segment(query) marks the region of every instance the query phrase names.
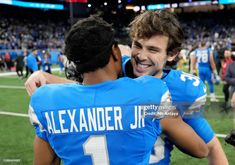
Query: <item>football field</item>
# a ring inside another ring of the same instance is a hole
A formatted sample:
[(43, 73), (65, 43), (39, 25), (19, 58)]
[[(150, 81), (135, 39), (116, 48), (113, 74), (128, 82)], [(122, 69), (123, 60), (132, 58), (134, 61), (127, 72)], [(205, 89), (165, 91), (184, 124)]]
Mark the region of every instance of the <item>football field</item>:
[[(0, 77), (0, 165), (31, 165), (33, 158), (33, 150), (34, 128), (30, 123), (27, 115), (29, 100), (29, 96), (24, 88), (24, 84), (25, 80), (21, 80), (16, 76), (4, 76)], [(225, 144), (224, 140), (222, 137), (230, 132), (233, 128), (233, 124), (231, 108), (228, 114), (221, 112), (222, 108), (221, 105), (224, 97), (220, 97), (220, 103), (210, 103), (209, 98), (206, 105), (205, 116), (208, 120), (214, 130), (218, 135), (223, 136), (219, 138), (226, 154), (231, 165), (235, 165), (235, 148), (230, 145)], [(196, 159), (181, 153), (178, 149), (174, 149), (172, 156), (172, 165), (202, 165), (207, 164), (206, 159)], [(222, 85), (215, 86), (216, 95), (223, 96), (222, 89)]]

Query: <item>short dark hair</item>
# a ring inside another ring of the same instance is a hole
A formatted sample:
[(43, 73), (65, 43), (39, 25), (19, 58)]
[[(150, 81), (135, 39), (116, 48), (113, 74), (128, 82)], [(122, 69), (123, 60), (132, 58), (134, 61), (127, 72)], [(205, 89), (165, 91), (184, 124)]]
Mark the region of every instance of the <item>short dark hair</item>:
[(112, 49), (112, 46), (114, 42), (114, 31), (111, 25), (106, 22), (101, 18), (97, 16), (90, 16), (90, 17), (80, 20), (75, 24), (72, 27), (68, 33), (65, 39), (65, 54), (69, 60), (73, 62), (76, 66), (76, 70), (80, 73), (95, 71), (96, 69), (104, 67), (108, 64)]

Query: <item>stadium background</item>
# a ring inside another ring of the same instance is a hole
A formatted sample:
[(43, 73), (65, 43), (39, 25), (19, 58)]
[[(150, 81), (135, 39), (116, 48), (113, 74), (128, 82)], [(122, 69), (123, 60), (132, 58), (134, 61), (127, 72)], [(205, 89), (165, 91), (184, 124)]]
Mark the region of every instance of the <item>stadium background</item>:
[[(225, 45), (230, 43), (233, 48), (235, 41), (234, 17), (235, 11), (235, 4), (228, 4), (223, 0), (218, 1), (180, 0), (161, 0), (157, 1), (151, 0), (125, 0), (119, 1), (92, 0), (70, 3), (64, 0), (19, 0), (24, 3), (16, 1), (10, 5), (9, 3), (15, 0), (0, 0), (0, 56), (4, 56), (5, 53), (9, 53), (13, 61), (23, 53), (22, 44), (30, 50), (36, 46), (42, 56), (42, 50), (49, 50), (52, 58), (53, 68), (57, 68), (57, 56), (63, 49), (63, 41), (65, 33), (69, 28), (77, 19), (85, 17), (91, 14), (100, 14), (104, 19), (113, 24), (116, 31), (116, 36), (122, 44), (131, 44), (127, 34), (128, 24), (132, 18), (142, 10), (152, 9), (168, 8), (176, 13), (183, 26), (185, 33), (185, 39), (184, 48), (197, 42), (201, 35), (205, 35), (212, 40), (216, 39)], [(0, 70), (0, 164), (21, 164), (25, 165), (32, 164), (33, 154), (33, 147), (34, 129), (30, 124), (26, 114), (28, 109), (29, 97), (24, 88), (24, 80), (19, 79), (15, 74), (6, 74), (10, 72)], [(233, 127), (232, 114), (230, 109), (228, 114), (223, 112), (221, 105), (223, 102), (222, 85), (215, 86), (215, 92), (221, 102), (213, 103), (207, 100), (205, 115), (208, 120), (219, 137), (229, 161), (230, 164), (235, 164), (234, 149), (231, 145), (226, 145), (223, 139), (224, 135), (228, 134)], [(172, 164), (192, 164), (206, 164), (206, 160), (195, 159), (188, 156), (175, 149), (173, 152)], [(25, 7), (30, 3), (35, 3), (43, 3), (58, 4), (63, 6), (63, 10), (46, 9), (44, 5), (36, 4), (35, 7), (43, 7), (39, 8)], [(188, 71), (188, 65), (184, 64), (182, 69)], [(64, 75), (57, 72), (53, 72), (53, 74)], [(157, 4), (154, 6), (148, 7), (151, 4)], [(217, 32), (220, 37), (215, 37)], [(14, 73), (14, 67), (12, 67), (12, 73)], [(231, 3), (235, 3), (235, 1), (228, 1)]]

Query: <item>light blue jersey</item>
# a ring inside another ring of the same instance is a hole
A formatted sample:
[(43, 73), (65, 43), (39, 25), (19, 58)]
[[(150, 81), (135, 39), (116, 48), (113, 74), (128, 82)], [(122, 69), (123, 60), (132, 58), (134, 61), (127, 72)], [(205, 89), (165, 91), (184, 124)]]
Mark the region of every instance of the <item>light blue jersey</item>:
[(204, 49), (196, 49), (195, 52), (195, 56), (197, 60), (198, 66), (199, 69), (203, 67), (207, 67), (210, 68), (210, 56), (211, 50), (210, 48), (206, 48)]
[[(181, 71), (175, 70), (164, 70), (163, 81), (165, 81), (172, 97), (172, 104), (176, 106), (177, 109), (180, 113), (183, 118), (184, 122), (191, 126), (193, 129), (204, 141), (206, 143), (210, 142), (214, 138), (214, 133), (211, 127), (207, 121), (203, 117), (201, 112), (204, 105), (206, 101), (206, 88), (203, 82), (199, 78), (195, 76)], [(150, 165), (166, 165), (170, 164), (170, 159), (171, 155), (170, 153), (173, 148), (173, 143), (166, 137), (162, 138), (160, 136), (155, 144), (155, 148), (151, 156), (150, 161)], [(161, 156), (156, 152), (160, 149)]]
[(33, 71), (33, 72), (38, 70), (38, 65), (37, 64), (36, 57), (31, 53), (27, 58), (27, 65), (30, 70)]
[[(175, 70), (164, 70), (162, 80), (166, 82), (166, 84), (169, 89), (172, 99), (172, 104), (176, 106), (177, 109), (180, 113), (186, 123), (190, 125), (199, 136), (207, 143), (213, 139), (214, 133), (208, 122), (203, 118), (200, 112), (191, 114), (190, 112), (195, 112), (198, 108), (199, 112), (206, 101), (206, 89), (204, 83), (197, 77), (187, 73), (181, 71)], [(173, 148), (173, 144), (168, 138), (164, 137), (163, 138), (159, 137), (156, 142), (150, 158), (150, 165), (166, 165), (170, 164), (170, 160), (171, 152)], [(130, 57), (124, 56), (122, 60), (123, 64), (124, 74), (126, 76), (134, 77), (133, 72), (130, 66), (131, 66), (130, 61)], [(155, 85), (154, 84), (153, 89)]]
[[(139, 165), (148, 164), (151, 151), (157, 138), (161, 133), (160, 120), (151, 118), (143, 118), (143, 110), (155, 109), (159, 105), (170, 97), (169, 92), (165, 84), (162, 80), (148, 76), (137, 78), (138, 79), (123, 78), (113, 81), (109, 81), (95, 85), (65, 84), (59, 85), (52, 84), (41, 87), (31, 96), (29, 116), (36, 129), (36, 135), (49, 143), (59, 158), (63, 161), (64, 165), (75, 165), (79, 164), (90, 165), (94, 164), (111, 165)], [(151, 88), (157, 84), (159, 88)]]
[(205, 83), (205, 81), (207, 81), (209, 86), (210, 93), (214, 93), (214, 88), (211, 78), (212, 80), (211, 74), (212, 76), (212, 72), (210, 62), (210, 58), (211, 50), (210, 48), (207, 48), (203, 49), (196, 49), (195, 52), (195, 56), (197, 60), (198, 68), (198, 73), (201, 80)]

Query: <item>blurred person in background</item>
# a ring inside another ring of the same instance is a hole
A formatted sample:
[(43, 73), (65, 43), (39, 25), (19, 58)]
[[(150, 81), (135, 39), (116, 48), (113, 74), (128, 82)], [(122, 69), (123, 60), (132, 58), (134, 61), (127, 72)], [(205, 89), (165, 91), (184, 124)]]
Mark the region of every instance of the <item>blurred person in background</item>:
[(215, 44), (214, 52), (215, 66), (216, 64), (217, 73), (219, 74), (221, 70), (222, 66), (222, 61), (224, 57), (224, 52), (225, 50), (224, 45), (222, 41), (218, 41), (216, 45)]
[(228, 65), (228, 67), (226, 71), (225, 77), (224, 78), (226, 82), (227, 82), (230, 87), (229, 86), (229, 90), (231, 97), (231, 107), (233, 108), (234, 116), (234, 129), (235, 127), (235, 54), (232, 54), (232, 58), (234, 61)]
[(24, 62), (24, 56), (22, 55), (17, 55), (17, 57), (15, 61), (16, 71), (17, 74), (19, 78), (23, 78), (23, 74)]
[(39, 54), (37, 50), (36, 54), (35, 58), (36, 57), (37, 64), (38, 66), (38, 70), (41, 70), (42, 62), (41, 56)]
[(13, 64), (10, 53), (8, 52), (6, 52), (4, 56), (4, 60), (6, 64), (8, 72), (9, 71), (11, 71), (11, 66), (12, 68)]
[(58, 57), (58, 63), (60, 70), (60, 74), (62, 74), (64, 70), (64, 65), (66, 61), (66, 56), (61, 52), (59, 52)]
[(46, 73), (51, 73), (51, 56), (49, 52), (47, 51), (43, 51), (43, 56), (44, 58), (42, 66), (43, 67), (43, 71), (48, 72)]
[(230, 48), (229, 50), (228, 48), (224, 50), (224, 56), (222, 60), (222, 62), (221, 69), (222, 67), (221, 77), (223, 81), (223, 85), (224, 101), (223, 108), (226, 113), (227, 113), (230, 106), (228, 105), (229, 97), (229, 86), (230, 86), (227, 82), (226, 80), (225, 82), (225, 77), (226, 71), (229, 65), (229, 64), (233, 62), (233, 59), (231, 57), (232, 53)]
[(32, 53), (27, 56), (27, 64), (29, 71), (31, 74), (36, 71), (39, 70), (38, 68), (37, 55), (38, 57), (37, 53), (38, 53), (36, 48), (33, 48)]
[(235, 53), (232, 54), (232, 60), (233, 58), (234, 62), (230, 63), (226, 71), (225, 77), (225, 81), (230, 85), (229, 90), (231, 97), (231, 106), (233, 110), (233, 125), (234, 123), (233, 129), (227, 136), (225, 139), (226, 142), (234, 146), (235, 146)]
[(216, 102), (220, 101), (216, 98), (214, 90), (214, 84), (215, 82), (218, 83), (220, 78), (219, 77), (216, 68), (215, 64), (214, 59), (213, 51), (207, 46), (207, 43), (205, 39), (202, 39), (202, 40), (199, 45), (199, 48), (196, 49), (194, 55), (191, 59), (192, 60), (191, 65), (192, 63), (192, 74), (195, 74), (196, 72), (196, 65), (198, 69), (198, 74), (201, 80), (205, 83), (206, 80), (207, 82), (209, 87), (210, 97), (210, 101), (212, 102)]
[(4, 58), (1, 54), (0, 56), (0, 71), (5, 71), (6, 69), (6, 65), (4, 59)]
[(29, 50), (25, 48), (24, 50), (23, 48), (23, 52), (24, 60), (23, 58), (25, 69), (25, 76), (22, 78), (27, 78), (30, 71), (29, 70), (27, 62), (27, 58), (29, 54), (28, 51)]

